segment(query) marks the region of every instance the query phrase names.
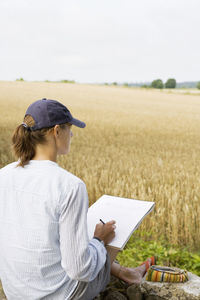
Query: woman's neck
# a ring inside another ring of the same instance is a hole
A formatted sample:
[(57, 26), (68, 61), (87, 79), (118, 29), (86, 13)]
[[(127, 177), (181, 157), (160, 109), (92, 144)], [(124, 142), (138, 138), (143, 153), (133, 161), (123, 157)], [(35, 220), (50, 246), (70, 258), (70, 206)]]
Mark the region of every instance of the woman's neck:
[(36, 146), (36, 150), (35, 155), (33, 158), (33, 160), (49, 160), (55, 162), (57, 161), (57, 151), (56, 147), (54, 143), (47, 143), (47, 144), (40, 145), (42, 144)]

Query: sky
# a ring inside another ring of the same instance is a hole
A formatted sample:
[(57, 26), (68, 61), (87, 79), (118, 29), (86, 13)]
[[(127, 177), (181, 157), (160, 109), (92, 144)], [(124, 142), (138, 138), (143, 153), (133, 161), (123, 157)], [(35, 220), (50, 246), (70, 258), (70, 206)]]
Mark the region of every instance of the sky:
[(200, 81), (200, 0), (194, 0), (72, 0), (0, 0), (0, 80), (15, 80), (21, 77), (28, 81), (41, 80), (73, 80), (84, 83), (125, 82), (147, 82), (160, 78), (165, 81), (169, 78), (175, 78), (178, 82), (185, 81)]

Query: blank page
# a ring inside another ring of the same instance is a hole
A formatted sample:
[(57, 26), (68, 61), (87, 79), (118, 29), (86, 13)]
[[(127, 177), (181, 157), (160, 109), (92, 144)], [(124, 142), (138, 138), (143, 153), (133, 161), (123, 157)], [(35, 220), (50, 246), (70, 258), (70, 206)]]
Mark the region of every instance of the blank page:
[(90, 240), (94, 235), (95, 225), (101, 221), (98, 220), (102, 219), (105, 223), (112, 220), (116, 220), (116, 235), (112, 242), (109, 245), (116, 248), (123, 249), (125, 245), (129, 239), (134, 230), (136, 230), (139, 225), (144, 217), (153, 209), (155, 203), (153, 202), (124, 198), (117, 197), (106, 195), (104, 195), (100, 198), (89, 208), (87, 217), (88, 225), (88, 231)]

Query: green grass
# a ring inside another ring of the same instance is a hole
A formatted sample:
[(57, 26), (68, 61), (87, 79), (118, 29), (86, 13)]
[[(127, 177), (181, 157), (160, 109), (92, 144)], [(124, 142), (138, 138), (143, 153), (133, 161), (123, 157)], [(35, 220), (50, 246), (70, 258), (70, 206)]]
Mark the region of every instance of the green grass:
[(140, 234), (136, 232), (130, 239), (126, 246), (124, 250), (118, 254), (117, 258), (120, 263), (121, 264), (128, 267), (136, 267), (148, 258), (155, 254), (157, 258), (156, 264), (158, 265), (180, 267), (178, 268), (184, 269), (193, 273), (200, 276), (200, 251), (195, 253), (184, 247), (183, 248), (179, 246), (171, 245), (162, 238), (156, 241), (151, 239), (151, 233), (144, 232)]

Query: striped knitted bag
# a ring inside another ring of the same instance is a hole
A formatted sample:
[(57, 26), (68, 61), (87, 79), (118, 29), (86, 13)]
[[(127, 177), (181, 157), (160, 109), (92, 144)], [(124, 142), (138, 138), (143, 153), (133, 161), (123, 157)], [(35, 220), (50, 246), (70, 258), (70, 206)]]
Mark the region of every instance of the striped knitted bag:
[(182, 283), (188, 281), (188, 276), (187, 271), (176, 268), (173, 267), (173, 268), (166, 267), (154, 265), (149, 268), (147, 273), (146, 278), (147, 281), (160, 282), (167, 282)]

